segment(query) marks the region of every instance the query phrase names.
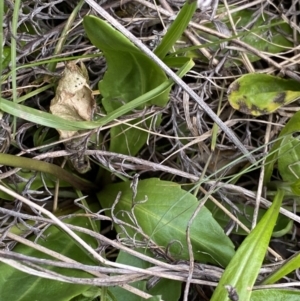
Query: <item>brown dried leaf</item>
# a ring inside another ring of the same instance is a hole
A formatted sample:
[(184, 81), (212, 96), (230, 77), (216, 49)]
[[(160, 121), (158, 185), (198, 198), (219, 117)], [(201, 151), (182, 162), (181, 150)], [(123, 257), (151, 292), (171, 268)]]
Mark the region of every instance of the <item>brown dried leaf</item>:
[[(61, 79), (58, 84), (55, 98), (52, 99), (50, 107), (50, 112), (55, 115), (70, 121), (89, 121), (92, 119), (95, 108), (95, 101), (89, 86), (87, 71), (84, 65), (81, 62), (81, 68), (77, 66), (75, 62), (73, 61), (67, 63)], [(86, 173), (90, 168), (88, 157), (84, 156), (84, 152), (86, 145), (85, 137), (81, 138), (74, 138), (64, 143), (66, 148), (73, 153), (69, 158), (74, 168), (80, 173)], [(71, 138), (80, 133), (77, 131), (66, 131), (57, 129), (61, 139)]]
[[(74, 61), (69, 61), (66, 65), (63, 75), (58, 84), (55, 98), (52, 99), (50, 107), (50, 112), (55, 115), (68, 120), (76, 122), (77, 121), (91, 121), (95, 107), (95, 101), (88, 83), (88, 79), (86, 74), (86, 70), (83, 64), (79, 68)], [(76, 131), (64, 131), (57, 129), (60, 135), (60, 139), (71, 138), (79, 133)]]

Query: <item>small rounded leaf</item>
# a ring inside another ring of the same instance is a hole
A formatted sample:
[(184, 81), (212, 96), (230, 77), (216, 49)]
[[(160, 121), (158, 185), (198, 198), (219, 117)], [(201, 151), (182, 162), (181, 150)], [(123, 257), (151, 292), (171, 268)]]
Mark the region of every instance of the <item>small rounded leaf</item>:
[(294, 101), (300, 97), (300, 87), (299, 82), (290, 79), (288, 80), (273, 76), (264, 74), (246, 74), (235, 81), (229, 86), (228, 93), (228, 99), (231, 106), (240, 112), (254, 116), (258, 116), (272, 113), (281, 107)]

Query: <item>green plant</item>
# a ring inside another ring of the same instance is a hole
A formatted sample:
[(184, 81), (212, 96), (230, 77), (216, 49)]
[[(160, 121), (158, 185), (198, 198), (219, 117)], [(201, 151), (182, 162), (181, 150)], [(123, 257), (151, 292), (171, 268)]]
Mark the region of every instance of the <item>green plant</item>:
[(234, 257), (226, 268), (218, 285), (212, 297), (211, 301), (220, 300), (231, 300), (230, 296), (236, 294), (240, 300), (251, 300), (252, 288), (255, 282), (263, 261), (272, 232), (275, 225), (284, 194), (283, 192), (279, 190), (274, 199), (273, 203), (261, 220), (240, 246)]
[[(80, 17), (89, 1), (80, 1), (75, 4), (60, 1), (57, 12), (70, 12), (64, 21), (53, 20), (54, 27), (43, 40), (35, 31), (37, 24), (43, 24), (43, 18), (36, 20), (32, 11), (34, 1), (16, 1), (15, 6), (36, 23), (18, 21), (18, 10), (14, 11), (12, 47), (1, 48), (0, 70), (12, 65), (11, 70), (1, 77), (5, 92), (1, 95), (0, 108), (5, 113), (0, 125), (0, 132), (4, 131), (7, 144), (1, 146), (0, 165), (16, 167), (13, 171), (1, 167), (0, 208), (7, 215), (1, 221), (2, 233), (19, 244), (11, 251), (1, 250), (1, 301), (11, 300), (13, 294), (23, 301), (35, 299), (66, 301), (129, 300), (179, 300), (184, 293), (184, 300), (195, 291), (192, 283), (212, 280), (217, 287), (212, 300), (225, 300), (239, 296), (241, 300), (275, 300), (274, 296), (292, 300), (299, 296), (298, 291), (267, 289), (253, 286), (273, 284), (298, 269), (299, 254), (295, 255), (267, 276), (258, 275), (271, 237), (280, 238), (291, 233), (294, 224), (286, 212), (291, 209), (290, 199), (296, 202), (300, 193), (299, 146), (297, 113), (284, 128), (265, 161), (259, 154), (256, 166), (248, 164), (211, 121), (209, 115), (177, 88), (171, 92), (173, 81), (154, 63), (125, 37), (104, 21), (93, 16)], [(187, 76), (186, 81), (221, 119), (230, 122), (233, 130), (242, 135), (246, 146), (257, 154), (262, 153), (261, 137), (243, 135), (251, 132), (251, 122), (266, 122), (264, 114), (269, 114), (299, 97), (298, 82), (269, 75), (256, 73), (239, 76), (246, 70), (250, 71), (266, 65), (261, 60), (268, 57), (268, 64), (278, 69), (281, 64), (273, 63), (286, 55), (283, 51), (290, 50), (287, 62), (293, 62), (290, 53), (295, 52), (292, 27), (273, 13), (263, 12), (268, 3), (262, 5), (259, 11), (219, 5), (218, 17), (214, 22), (196, 19), (196, 1), (187, 1), (166, 31), (153, 52), (168, 66), (176, 69), (179, 77)], [(265, 181), (268, 197), (276, 196), (270, 210), (246, 202), (253, 198), (257, 183), (253, 180), (262, 164), (266, 167)], [(65, 89), (55, 78), (38, 74), (41, 66), (54, 73), (66, 50), (66, 70), (74, 75)], [(77, 51), (85, 55), (71, 56), (69, 50), (84, 45), (81, 23), (88, 38), (97, 49), (94, 54), (86, 54), (86, 49)], [(100, 233), (94, 218), (111, 222), (119, 240), (111, 239)], [(24, 196), (43, 202), (43, 206), (49, 206), (47, 199), (59, 200), (58, 210), (54, 205), (55, 215)], [(56, 58), (46, 59), (35, 46), (46, 41)], [(91, 72), (92, 87), (98, 86), (99, 97), (91, 88), (82, 62), (79, 70), (77, 59), (82, 59)], [(75, 200), (85, 210), (77, 211), (73, 206), (63, 209), (63, 200)], [(119, 16), (139, 6), (129, 3), (114, 12)], [(16, 136), (10, 136), (9, 127), (18, 117), (31, 123), (16, 122)], [(90, 164), (78, 169), (76, 153), (89, 160)], [(27, 70), (38, 70), (28, 82), (20, 80)], [(259, 118), (244, 120), (239, 112), (230, 109), (228, 100), (234, 109)], [(33, 51), (19, 65), (16, 59), (29, 49)], [(26, 34), (39, 37), (27, 45), (22, 38)], [(196, 46), (184, 47), (191, 32)], [(150, 17), (145, 24), (148, 31), (158, 19)], [(231, 84), (227, 99), (225, 91), (232, 76), (239, 78)], [(159, 8), (164, 23), (171, 14)], [(232, 30), (232, 36), (227, 32), (215, 32), (215, 28)], [(135, 167), (142, 172), (141, 180), (137, 181)], [(4, 22), (5, 8), (0, 7), (0, 18)], [(259, 223), (249, 235), (251, 227), (256, 218)], [(50, 98), (44, 97), (51, 95), (51, 114), (47, 113)], [(55, 4), (38, 1), (44, 5), (57, 8)], [(93, 115), (95, 98), (99, 110)], [(86, 142), (77, 149), (73, 142)], [(229, 237), (223, 228), (238, 236)], [(84, 111), (87, 98), (91, 106)], [(69, 151), (56, 152), (58, 146)], [(205, 57), (198, 51), (207, 48)], [(36, 231), (27, 240), (29, 230)], [(55, 39), (47, 36), (55, 31)], [(230, 194), (234, 185), (238, 192)], [(190, 22), (194, 15), (197, 23)], [(51, 94), (56, 87), (56, 97)], [(98, 75), (104, 74), (99, 83)], [(278, 215), (279, 207), (284, 214)], [(80, 101), (84, 107), (77, 106)]]

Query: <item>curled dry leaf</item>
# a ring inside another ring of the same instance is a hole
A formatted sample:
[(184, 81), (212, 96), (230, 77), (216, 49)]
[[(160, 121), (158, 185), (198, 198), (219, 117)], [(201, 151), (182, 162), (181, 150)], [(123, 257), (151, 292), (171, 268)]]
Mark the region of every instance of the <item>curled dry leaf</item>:
[[(56, 95), (51, 101), (50, 110), (52, 114), (71, 121), (91, 121), (95, 107), (95, 101), (88, 83), (88, 78), (86, 74), (86, 70), (83, 64), (81, 64), (81, 68), (77, 66), (75, 61), (67, 62), (63, 75), (58, 84)], [(58, 130), (61, 139), (69, 138), (78, 134), (78, 131), (68, 131)]]
[[(58, 84), (55, 97), (52, 99), (50, 107), (50, 112), (54, 115), (58, 116), (67, 120), (76, 122), (79, 121), (89, 121), (92, 119), (95, 108), (95, 101), (88, 83), (89, 82), (85, 66), (81, 62), (81, 67), (78, 67), (74, 61), (71, 61), (67, 63), (61, 79)], [(75, 138), (70, 141), (66, 142), (65, 145), (68, 150), (74, 151), (75, 155), (72, 155), (70, 159), (76, 170), (82, 173), (86, 172), (89, 168), (89, 164), (83, 162), (87, 160), (82, 158), (81, 152), (79, 150), (84, 148), (84, 141), (79, 140), (83, 138)], [(61, 139), (71, 138), (80, 133), (77, 131), (66, 131), (57, 129)]]

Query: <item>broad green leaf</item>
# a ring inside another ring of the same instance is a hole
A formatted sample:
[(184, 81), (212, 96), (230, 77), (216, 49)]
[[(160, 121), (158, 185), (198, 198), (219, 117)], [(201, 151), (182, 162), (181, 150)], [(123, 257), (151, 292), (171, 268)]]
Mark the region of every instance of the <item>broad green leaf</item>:
[[(235, 13), (231, 14), (231, 17), (234, 23), (237, 24), (238, 33), (240, 34), (240, 40), (255, 48), (259, 51), (271, 53), (278, 53), (284, 51), (288, 48), (293, 46), (292, 41), (288, 40), (288, 36), (292, 34), (292, 29), (290, 25), (275, 16), (271, 16), (268, 14), (263, 12), (259, 18), (258, 17), (252, 27), (248, 31), (243, 29), (256, 17), (256, 13), (251, 9), (245, 9), (243, 10), (239, 10)], [(248, 59), (252, 62), (256, 61), (261, 58), (251, 53), (247, 53)], [(230, 28), (230, 22), (227, 13), (222, 21), (227, 23)], [(238, 50), (236, 55), (240, 56), (240, 52)], [(235, 60), (236, 63), (241, 63), (237, 61), (239, 60)]]
[(300, 267), (300, 256), (299, 252), (297, 253), (287, 260), (278, 268), (270, 274), (263, 280), (261, 284), (264, 285), (271, 284), (275, 283), (287, 275), (294, 271)]
[[(1, 276), (0, 277), (0, 291), (1, 301), (54, 301), (68, 301), (72, 298), (81, 294), (89, 288), (89, 286), (61, 282), (30, 275), (13, 268), (3, 263), (0, 263)], [(79, 262), (83, 264), (95, 264), (90, 256), (81, 249), (77, 245), (69, 236), (54, 226), (51, 226), (43, 233), (43, 237), (39, 239), (35, 242)], [(22, 254), (38, 258), (53, 259), (53, 258), (27, 246), (18, 244), (13, 251)], [(92, 277), (90, 274), (76, 269), (67, 269), (48, 267), (47, 268), (67, 276), (76, 277)], [(84, 217), (74, 217), (64, 221), (74, 225), (86, 228), (92, 229), (88, 219)], [(96, 248), (98, 244), (96, 240), (87, 235), (80, 233), (76, 233), (89, 244)], [(97, 211), (99, 208), (92, 207)], [(34, 240), (36, 236), (31, 239)]]
[(290, 79), (288, 80), (265, 74), (246, 74), (233, 82), (229, 87), (228, 92), (228, 99), (231, 106), (235, 109), (243, 113), (255, 116), (258, 116), (271, 113), (275, 111), (279, 108), (294, 101), (300, 97), (300, 91), (299, 82)]
[(283, 138), (281, 145), (278, 151), (278, 169), (283, 181), (290, 182), (294, 182), (300, 179), (300, 142), (299, 138), (294, 138), (293, 135), (288, 135)]
[[(137, 267), (144, 269), (150, 268), (150, 264), (125, 252), (121, 250), (118, 255), (116, 262), (121, 263), (132, 266)], [(141, 301), (144, 299), (120, 287), (112, 287), (108, 289), (114, 296), (117, 300), (128, 301)], [(130, 284), (130, 285), (140, 290), (145, 291), (146, 289), (146, 281), (138, 281), (136, 282)]]
[(260, 290), (254, 290), (252, 293), (251, 297), (251, 301), (298, 301), (300, 297), (300, 291), (296, 289), (262, 289)]
[[(78, 296), (77, 296), (70, 301), (94, 301), (98, 300), (97, 297), (100, 297), (101, 299), (102, 291), (105, 291), (100, 288), (101, 287), (97, 287), (93, 286), (94, 287), (91, 287), (87, 290), (82, 293), (82, 295)], [(106, 300), (109, 301), (115, 301), (115, 299), (111, 299), (107, 294), (106, 296)]]
[(149, 301), (165, 301), (160, 297), (162, 296), (154, 296), (147, 299)]
[[(151, 179), (140, 181), (137, 188), (137, 195), (135, 199), (138, 203), (135, 207), (134, 214), (138, 224), (146, 234), (159, 245), (165, 247), (169, 246), (169, 252), (174, 258), (183, 259), (189, 259), (186, 240), (186, 229), (189, 221), (198, 204), (197, 199), (191, 194), (181, 189), (180, 185), (174, 183), (153, 178)], [(226, 266), (230, 261), (234, 254), (234, 247), (229, 238), (225, 235), (223, 230), (215, 220), (207, 208), (203, 207), (194, 221), (191, 230), (191, 241), (193, 248), (195, 260), (202, 262), (216, 263), (222, 266)], [(121, 198), (114, 208), (114, 215), (123, 220), (127, 223), (131, 223), (128, 214), (116, 214), (119, 212), (126, 212), (130, 213), (132, 206), (132, 192), (129, 182), (107, 185), (104, 190), (97, 194), (99, 200), (103, 208), (111, 208), (117, 196), (118, 192), (122, 192)], [(131, 228), (126, 228), (132, 238), (135, 233)], [(134, 239), (141, 239), (140, 235), (136, 235)], [(118, 225), (116, 228), (118, 232), (122, 232)]]
[(82, 295), (78, 296), (69, 301), (96, 301), (100, 300), (111, 301), (118, 301), (106, 287), (103, 288), (99, 287), (90, 287), (90, 288), (82, 293)]
[(175, 301), (180, 300), (182, 283), (181, 282), (169, 279), (161, 279), (155, 286), (148, 291), (148, 292), (154, 296), (161, 296), (161, 300), (168, 301)]
[[(112, 151), (127, 154), (127, 153), (132, 155), (138, 152), (145, 142), (148, 136), (147, 132), (129, 127), (124, 125), (116, 126), (111, 129), (111, 136), (116, 138), (111, 140), (110, 149)], [(166, 91), (172, 86), (172, 82), (169, 80), (162, 84), (156, 88), (127, 103), (110, 113), (105, 117), (104, 117), (97, 122), (105, 123), (106, 119), (111, 121), (113, 116), (119, 117), (126, 106), (130, 106), (135, 102), (146, 103), (157, 95), (163, 94)], [(193, 61), (189, 60), (185, 65), (181, 67), (177, 74), (180, 78), (189, 71), (194, 65)], [(134, 121), (128, 123), (132, 124), (137, 123), (140, 128), (145, 122), (148, 127), (151, 122), (151, 119), (144, 120), (141, 124), (142, 118), (138, 118)], [(159, 126), (161, 118), (159, 114), (154, 126)], [(126, 112), (129, 112), (128, 108)], [(135, 105), (134, 108), (138, 106)]]
[[(164, 301), (176, 301), (180, 299), (181, 293), (181, 284), (180, 282), (168, 279), (161, 279), (156, 286), (148, 291), (146, 288), (147, 281), (140, 281), (130, 284), (130, 285), (148, 293), (154, 296), (160, 295)], [(117, 258), (117, 262), (145, 269), (150, 267), (149, 263), (144, 261), (125, 252), (120, 251)], [(109, 289), (116, 298), (117, 300), (128, 301), (144, 301), (145, 299), (130, 292), (120, 287), (113, 287)], [(153, 257), (153, 253), (147, 251), (147, 255)], [(144, 253), (146, 250), (140, 249), (139, 251)]]
[(176, 17), (176, 18), (167, 31), (160, 43), (157, 47), (154, 52), (160, 59), (164, 59), (167, 54), (173, 46), (179, 39), (188, 25), (192, 18), (197, 7), (197, 5), (196, 1), (191, 2), (187, 1), (186, 1), (184, 6), (181, 9)]
[[(99, 82), (99, 89), (103, 97), (102, 103), (107, 113), (110, 113), (127, 103), (153, 89), (160, 85), (163, 82), (167, 80), (165, 73), (149, 58), (140, 50), (131, 43), (127, 38), (117, 31), (106, 22), (93, 16), (86, 16), (83, 23), (86, 33), (93, 44), (102, 50), (107, 62), (107, 70), (102, 81)], [(148, 137), (148, 133), (132, 127), (121, 125), (111, 128), (111, 134), (110, 151), (119, 153), (135, 155), (145, 143)], [(168, 101), (169, 89), (168, 89), (150, 101), (147, 105), (152, 105), (165, 106)], [(152, 120), (148, 120), (144, 122), (149, 126)], [(141, 121), (141, 118), (131, 122), (134, 123)], [(140, 126), (144, 127), (142, 123)]]
[(229, 301), (228, 292), (225, 287), (225, 286), (229, 285), (235, 288), (240, 300), (246, 301), (250, 300), (252, 289), (262, 264), (277, 218), (284, 194), (280, 189), (275, 197), (272, 205), (254, 229), (243, 242), (237, 251), (234, 257), (226, 268), (210, 301)]
[[(250, 9), (238, 9), (237, 7), (231, 6), (231, 12), (230, 17), (236, 25), (237, 33), (237, 37), (243, 42), (253, 47), (260, 52), (279, 53), (293, 47), (293, 42), (287, 38), (292, 34), (292, 29), (290, 25), (273, 15), (266, 14), (262, 13), (257, 19), (257, 13)], [(199, 40), (210, 41), (206, 43), (203, 43), (201, 47), (207, 48), (209, 47), (213, 53), (220, 49), (220, 44), (233, 39), (234, 37), (226, 39), (220, 39), (220, 38), (202, 31), (199, 31)], [(222, 26), (221, 28), (225, 26), (230, 29), (231, 27), (231, 22), (228, 17), (227, 10), (222, 4), (219, 4), (218, 13), (218, 20), (222, 22), (218, 27)], [(225, 63), (225, 67), (231, 67), (242, 64), (241, 55), (242, 51), (232, 51), (230, 56)], [(199, 46), (181, 48), (182, 52), (186, 52), (188, 57), (199, 58), (203, 61), (207, 61), (207, 58), (198, 51)], [(247, 57), (252, 63), (262, 58), (248, 51)], [(206, 23), (205, 27), (216, 29), (216, 22), (214, 23)], [(251, 28), (248, 26), (252, 21), (255, 17), (255, 22)], [(187, 40), (184, 36), (181, 40)], [(226, 46), (223, 52), (227, 51)], [(248, 30), (244, 30), (246, 26)]]
[[(94, 301), (98, 299), (91, 297), (87, 297), (83, 295), (79, 295), (81, 296), (76, 296), (76, 297), (69, 300), (70, 301)], [(112, 301), (108, 299), (107, 301)]]
[(293, 183), (289, 183), (287, 184), (291, 187), (290, 188), (294, 195), (299, 196), (300, 196), (300, 180), (298, 180)]
[(293, 116), (287, 123), (281, 131), (279, 135), (279, 137), (272, 147), (266, 160), (265, 167), (265, 172), (264, 183), (266, 184), (270, 181), (272, 174), (274, 165), (278, 159), (278, 154), (280, 146), (281, 148), (282, 143), (282, 139), (286, 136), (295, 132), (300, 131), (300, 112), (296, 112)]

